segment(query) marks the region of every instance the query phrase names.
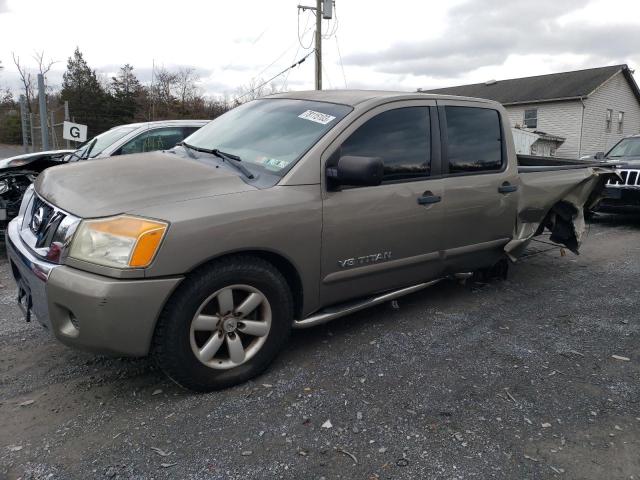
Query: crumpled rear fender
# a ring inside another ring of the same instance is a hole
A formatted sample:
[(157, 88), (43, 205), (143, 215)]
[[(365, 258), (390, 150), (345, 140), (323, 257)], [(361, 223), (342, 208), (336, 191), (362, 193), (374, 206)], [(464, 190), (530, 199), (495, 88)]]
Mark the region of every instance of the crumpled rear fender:
[(521, 185), (517, 220), (512, 240), (505, 245), (504, 249), (507, 255), (514, 261), (521, 255), (534, 236), (542, 234), (547, 228), (551, 233), (551, 241), (565, 246), (575, 254), (579, 254), (579, 249), (585, 229), (584, 211), (593, 207), (600, 201), (606, 182), (613, 177), (619, 177), (618, 173), (610, 168), (596, 167), (588, 167), (576, 169), (528, 172), (520, 174)]

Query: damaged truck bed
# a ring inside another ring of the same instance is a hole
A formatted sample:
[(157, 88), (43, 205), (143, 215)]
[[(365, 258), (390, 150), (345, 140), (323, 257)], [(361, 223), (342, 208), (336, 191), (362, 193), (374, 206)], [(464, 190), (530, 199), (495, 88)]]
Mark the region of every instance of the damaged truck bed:
[(513, 261), (519, 256), (533, 237), (542, 233), (546, 229), (551, 232), (551, 241), (565, 246), (575, 254), (579, 254), (579, 248), (585, 228), (585, 217), (584, 213), (599, 202), (606, 183), (609, 179), (618, 175), (611, 163), (584, 161), (546, 157), (518, 155), (518, 170), (522, 185), (521, 196), (518, 209), (518, 217), (513, 238), (505, 247), (505, 251)]

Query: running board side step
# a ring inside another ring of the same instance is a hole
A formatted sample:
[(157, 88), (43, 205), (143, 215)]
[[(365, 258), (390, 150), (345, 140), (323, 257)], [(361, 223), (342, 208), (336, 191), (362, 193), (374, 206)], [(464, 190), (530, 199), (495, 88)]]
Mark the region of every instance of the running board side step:
[(311, 316), (301, 320), (295, 320), (292, 328), (301, 329), (313, 327), (326, 323), (340, 317), (389, 301), (393, 300), (402, 296), (410, 294), (439, 283), (442, 279), (435, 280), (388, 292), (372, 297), (345, 303), (322, 310)]

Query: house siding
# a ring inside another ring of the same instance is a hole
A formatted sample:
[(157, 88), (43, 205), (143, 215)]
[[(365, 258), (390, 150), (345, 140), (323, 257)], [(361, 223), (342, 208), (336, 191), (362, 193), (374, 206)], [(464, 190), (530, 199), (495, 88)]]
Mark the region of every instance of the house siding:
[[(640, 105), (624, 75), (620, 72), (603, 84), (585, 100), (585, 118), (582, 136), (582, 155), (593, 154), (600, 152), (606, 152), (623, 137), (640, 133)], [(606, 113), (607, 109), (613, 110), (611, 132), (606, 132)], [(618, 133), (617, 126), (618, 112), (624, 112), (623, 133)]]
[(509, 106), (505, 106), (513, 126), (523, 126), (524, 118), (524, 111), (533, 108), (537, 108), (537, 130), (553, 135), (566, 138), (565, 142), (558, 148), (555, 155), (558, 157), (571, 158), (577, 158), (580, 148), (580, 131), (582, 120), (582, 104), (578, 101), (563, 101), (561, 102), (553, 102), (537, 103)]

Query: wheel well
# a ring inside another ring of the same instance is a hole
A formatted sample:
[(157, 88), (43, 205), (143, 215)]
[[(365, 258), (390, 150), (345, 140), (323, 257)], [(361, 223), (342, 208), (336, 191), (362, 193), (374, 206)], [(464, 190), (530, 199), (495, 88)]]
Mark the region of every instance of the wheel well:
[(300, 318), (302, 314), (303, 302), (303, 290), (301, 278), (297, 270), (291, 262), (283, 256), (273, 252), (257, 250), (251, 250), (247, 251), (239, 251), (227, 254), (211, 259), (204, 263), (199, 265), (196, 270), (219, 260), (237, 256), (253, 256), (264, 260), (270, 263), (279, 270), (287, 282), (292, 293), (294, 302), (294, 314), (295, 318)]

